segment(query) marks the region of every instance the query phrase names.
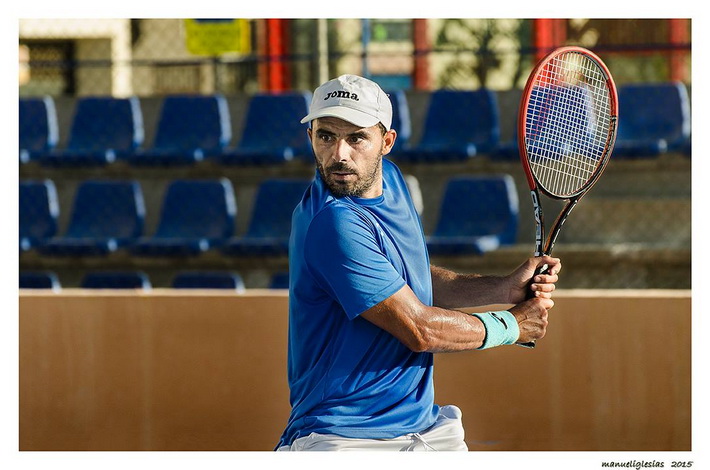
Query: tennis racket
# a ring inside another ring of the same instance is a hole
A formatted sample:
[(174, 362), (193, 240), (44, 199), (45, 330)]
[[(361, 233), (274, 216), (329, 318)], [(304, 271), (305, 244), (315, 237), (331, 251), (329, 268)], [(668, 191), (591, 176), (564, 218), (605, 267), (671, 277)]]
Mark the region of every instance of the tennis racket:
[[(599, 178), (608, 163), (616, 137), (618, 116), (618, 98), (615, 85), (608, 69), (598, 56), (585, 48), (569, 46), (556, 49), (541, 60), (531, 72), (522, 96), (518, 119), (518, 144), (521, 161), (531, 193), (536, 227), (535, 256), (550, 255), (556, 240), (569, 214)], [(566, 201), (546, 238), (540, 193), (552, 199)], [(535, 274), (546, 273), (548, 268), (545, 264)], [(535, 343), (530, 341), (522, 346), (534, 347)], [(535, 293), (528, 287), (528, 299)]]

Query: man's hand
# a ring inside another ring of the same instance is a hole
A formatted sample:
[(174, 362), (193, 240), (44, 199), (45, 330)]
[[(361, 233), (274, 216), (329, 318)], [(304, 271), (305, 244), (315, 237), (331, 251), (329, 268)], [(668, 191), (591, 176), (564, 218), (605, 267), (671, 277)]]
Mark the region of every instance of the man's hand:
[[(547, 256), (531, 257), (521, 264), (518, 268), (505, 278), (508, 288), (509, 303), (517, 304), (524, 301), (528, 296), (528, 289), (531, 289), (536, 298), (551, 299), (552, 293), (555, 289), (555, 284), (558, 280), (558, 274), (562, 267), (560, 259)], [(536, 275), (531, 284), (530, 281), (539, 268), (547, 264), (547, 273)]]
[(536, 297), (525, 301), (509, 309), (516, 319), (520, 330), (520, 334), (517, 343), (527, 343), (541, 339), (545, 336), (548, 323), (548, 311), (554, 306), (554, 302), (550, 298), (542, 297)]

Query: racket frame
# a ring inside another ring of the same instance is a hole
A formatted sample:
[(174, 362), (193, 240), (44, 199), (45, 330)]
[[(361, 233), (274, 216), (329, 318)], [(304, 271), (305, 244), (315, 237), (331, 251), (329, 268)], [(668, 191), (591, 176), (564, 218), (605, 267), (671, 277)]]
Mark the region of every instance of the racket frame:
[[(536, 227), (536, 243), (535, 256), (547, 255), (551, 254), (555, 242), (561, 228), (570, 213), (582, 197), (597, 181), (607, 165), (610, 158), (616, 137), (618, 124), (618, 95), (614, 81), (606, 65), (596, 54), (584, 48), (576, 46), (564, 46), (556, 49), (539, 61), (529, 76), (521, 98), (518, 117), (518, 145), (520, 157), (531, 193), (531, 197), (533, 204)], [(610, 125), (604, 150), (599, 163), (587, 182), (572, 194), (562, 197), (549, 192), (537, 179), (530, 166), (526, 144), (526, 131), (527, 109), (535, 83), (540, 71), (554, 58), (565, 53), (578, 53), (586, 56), (595, 62), (604, 73), (610, 96)], [(544, 218), (540, 196), (540, 192), (552, 199), (569, 201), (554, 222), (546, 241)]]
[[(587, 49), (576, 46), (564, 46), (554, 50), (539, 61), (529, 75), (527, 82), (522, 94), (518, 117), (518, 142), (519, 154), (531, 194), (535, 223), (535, 256), (550, 255), (561, 229), (569, 215), (581, 199), (598, 180), (607, 165), (611, 155), (616, 138), (618, 123), (618, 96), (616, 87), (608, 68), (598, 56)], [(587, 181), (574, 193), (562, 197), (548, 191), (537, 179), (530, 166), (526, 142), (526, 132), (527, 110), (534, 86), (541, 71), (553, 58), (566, 53), (578, 53), (586, 56), (596, 63), (604, 74), (610, 97), (610, 124), (605, 146), (599, 163)], [(549, 235), (545, 239), (545, 226), (543, 209), (540, 196), (541, 193), (552, 199), (568, 201), (553, 223)], [(533, 276), (546, 272), (548, 267), (544, 264)], [(520, 345), (531, 348), (535, 346), (535, 342), (520, 343)], [(535, 294), (529, 289), (527, 298), (531, 298)]]

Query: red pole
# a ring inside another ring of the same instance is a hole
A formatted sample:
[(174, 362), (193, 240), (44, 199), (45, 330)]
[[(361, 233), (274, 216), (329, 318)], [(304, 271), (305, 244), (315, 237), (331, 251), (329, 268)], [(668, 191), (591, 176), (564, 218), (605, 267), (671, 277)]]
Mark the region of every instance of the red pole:
[(414, 88), (420, 90), (428, 90), (430, 85), (428, 53), (430, 49), (429, 41), (427, 33), (427, 19), (413, 19), (413, 26), (414, 60), (414, 69), (413, 74)]
[(267, 45), (268, 67), (268, 90), (274, 92), (278, 92), (286, 90), (288, 85), (287, 67), (285, 62), (286, 52), (286, 20), (280, 19), (267, 19)]
[(533, 43), (535, 50), (535, 54), (536, 60), (540, 60), (548, 53), (558, 47), (563, 46), (566, 40), (566, 19), (535, 19), (533, 22)]
[[(669, 19), (668, 23), (669, 41), (672, 46), (685, 46), (690, 43), (690, 35), (688, 19)], [(686, 81), (687, 77), (686, 59), (687, 55), (685, 50), (672, 49), (670, 53), (670, 80), (677, 81)]]
[[(268, 57), (267, 36), (268, 38), (267, 27), (267, 20), (256, 21), (256, 49), (258, 57)], [(257, 71), (259, 87), (260, 90), (269, 90), (269, 65), (267, 61), (259, 60), (257, 63)]]

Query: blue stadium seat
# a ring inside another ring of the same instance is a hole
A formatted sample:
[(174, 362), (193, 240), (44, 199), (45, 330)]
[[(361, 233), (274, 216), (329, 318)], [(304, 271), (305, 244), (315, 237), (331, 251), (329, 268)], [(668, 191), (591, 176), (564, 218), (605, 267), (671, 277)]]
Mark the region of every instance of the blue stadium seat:
[(690, 137), (691, 125), (689, 94), (685, 86), (680, 81), (654, 84), (628, 84), (619, 87), (619, 128), (615, 146), (611, 158), (653, 158), (670, 151), (683, 151)]
[(37, 272), (20, 272), (19, 279), (19, 289), (51, 289), (57, 291), (61, 289), (61, 285), (57, 276), (54, 272), (46, 271), (41, 271)]
[(400, 150), (392, 157), (400, 162), (420, 162), (427, 163), (465, 160), (480, 154), (492, 152), (498, 144), (500, 133), (497, 101), (495, 93), (486, 89), (472, 91), (438, 90), (432, 93), (425, 120), (422, 137), (417, 144)]
[(519, 213), (517, 193), (513, 178), (507, 175), (457, 177), (450, 179), (446, 186), (438, 220), (434, 233), (426, 240), (431, 255), (483, 254), (496, 249), (503, 245), (515, 244), (516, 239)]
[(56, 147), (59, 139), (58, 122), (54, 100), (50, 96), (40, 98), (20, 98), (19, 103), (19, 160), (21, 164), (36, 160), (39, 156), (51, 151)]
[(685, 156), (689, 158), (692, 156), (692, 134), (688, 139), (686, 143), (682, 146), (681, 151), (681, 153)]
[(165, 97), (162, 104), (155, 137), (151, 148), (138, 150), (129, 159), (132, 165), (170, 166), (175, 165), (189, 165), (220, 154), (231, 139), (231, 123), (228, 105), (225, 96), (217, 94), (204, 96), (192, 95), (174, 95)]
[(520, 157), (519, 145), (517, 140), (518, 136), (518, 131), (517, 126), (515, 126), (513, 135), (511, 139), (504, 142), (500, 142), (496, 148), (490, 154), (491, 159), (497, 161), (519, 161)]
[[(558, 122), (556, 126), (532, 126), (533, 130), (526, 133), (526, 147), (536, 149), (538, 153), (550, 151), (553, 155), (569, 152), (586, 153), (590, 158), (599, 159), (603, 152), (604, 146), (598, 143), (593, 131), (594, 127), (589, 124), (595, 118), (589, 114), (593, 108), (592, 98), (588, 89), (583, 86), (537, 86), (531, 90), (531, 103), (544, 103), (544, 107), (554, 114), (561, 108), (567, 108), (570, 102), (583, 104), (570, 110), (568, 108), (565, 120)], [(490, 156), (494, 160), (519, 160), (520, 156), (517, 139), (519, 130), (517, 125), (513, 127), (511, 140), (500, 143)], [(530, 128), (530, 120), (533, 119), (538, 125), (544, 113), (538, 109), (527, 109), (527, 127)]]
[(129, 156), (143, 143), (144, 133), (142, 113), (138, 97), (123, 98), (103, 97), (85, 97), (78, 99), (66, 148), (56, 149), (39, 157), (40, 164), (47, 166), (94, 166), (105, 165)]
[(57, 233), (59, 213), (59, 207), (56, 188), (52, 180), (34, 181), (29, 180), (19, 182), (19, 244), (20, 252), (31, 250), (43, 244)]
[(522, 89), (511, 89), (496, 92), (499, 112), (500, 137), (496, 148), (490, 152), (489, 157), (495, 161), (520, 161), (517, 139), (518, 135), (518, 113), (522, 96)]
[(245, 122), (241, 138), (236, 146), (225, 150), (217, 159), (223, 164), (230, 165), (243, 165), (280, 164), (298, 158), (304, 159), (309, 158), (312, 154), (307, 132), (308, 125), (299, 122), (307, 114), (311, 96), (310, 92), (292, 92), (277, 94), (256, 94), (250, 98), (246, 113)]
[(138, 289), (149, 290), (152, 286), (147, 274), (141, 271), (98, 271), (87, 273), (82, 280), (81, 284), (81, 288), (90, 289)]
[(250, 224), (245, 235), (229, 239), (222, 248), (223, 253), (234, 256), (274, 256), (287, 254), (291, 223), (291, 219), (293, 211), (300, 201), (312, 180), (302, 179), (270, 179), (262, 182), (258, 189), (252, 211)]
[(228, 179), (223, 178), (218, 180), (177, 180), (170, 183), (166, 191), (157, 230), (153, 236), (140, 238), (129, 248), (132, 254), (140, 256), (192, 256), (197, 255), (219, 245), (233, 235), (237, 208), (233, 187)]
[(397, 131), (397, 137), (394, 148), (392, 150), (390, 155), (396, 155), (397, 152), (409, 145), (412, 131), (411, 120), (407, 98), (405, 93), (400, 90), (396, 90), (387, 92), (393, 107), (393, 115), (391, 127)]
[(244, 292), (245, 288), (242, 277), (236, 272), (187, 271), (178, 273), (174, 278), (172, 284), (172, 288), (183, 289), (225, 289), (234, 290), (238, 292)]
[(272, 289), (289, 289), (289, 274), (288, 270), (283, 272), (278, 272), (273, 274), (270, 281), (269, 288)]
[(46, 255), (63, 256), (87, 256), (106, 255), (128, 245), (142, 235), (145, 216), (145, 207), (141, 187), (137, 181), (85, 181), (79, 185), (75, 199), (72, 213), (66, 233), (62, 236), (53, 238), (39, 248), (39, 252)]
[[(568, 153), (581, 154), (594, 161), (600, 161), (605, 149), (604, 142), (600, 142), (595, 136), (596, 126), (591, 124), (595, 118), (592, 114), (593, 104), (591, 95), (585, 86), (541, 86), (532, 88), (531, 95), (531, 103), (544, 103), (541, 111), (538, 106), (526, 109), (526, 129), (531, 129), (525, 133), (525, 146), (532, 154), (528, 157), (534, 160), (541, 155), (563, 155)], [(543, 124), (548, 111), (553, 115), (559, 115), (564, 108), (566, 119), (560, 120), (553, 126)], [(566, 109), (571, 101), (583, 105)]]

